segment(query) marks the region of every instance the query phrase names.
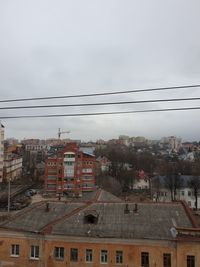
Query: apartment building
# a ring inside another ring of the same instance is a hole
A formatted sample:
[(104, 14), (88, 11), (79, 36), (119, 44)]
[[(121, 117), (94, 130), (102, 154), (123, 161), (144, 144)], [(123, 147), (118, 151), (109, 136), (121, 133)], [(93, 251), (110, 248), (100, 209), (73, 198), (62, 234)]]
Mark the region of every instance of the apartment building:
[(4, 128), (3, 124), (0, 123), (0, 182), (4, 181), (3, 180), (3, 174), (4, 158)]
[(21, 176), (22, 172), (22, 157), (20, 147), (16, 145), (9, 145), (7, 141), (4, 145), (4, 159), (3, 176), (3, 180), (6, 181), (10, 180), (12, 181)]
[(28, 151), (47, 151), (48, 147), (48, 145), (44, 144), (26, 144), (25, 146), (25, 150)]
[(113, 200), (111, 196), (103, 192), (98, 191), (93, 197), (93, 199), (89, 198), (87, 202), (75, 201), (77, 202), (43, 202), (35, 204), (18, 213), (12, 218), (5, 221), (0, 224), (0, 241), (1, 239), (0, 260), (1, 266), (4, 264), (8, 266), (24, 266), (41, 267), (45, 266), (52, 267), (64, 266), (83, 267), (100, 267), (98, 266), (121, 267), (196, 267), (200, 267), (200, 230), (187, 207), (182, 203), (125, 203), (118, 200)]
[(71, 192), (75, 194), (75, 195), (79, 195), (83, 192), (88, 191), (93, 191), (95, 183), (94, 172), (95, 156), (87, 149), (80, 147), (75, 143), (68, 143), (67, 145), (58, 147), (54, 147), (53, 152), (49, 154), (49, 155), (45, 163), (45, 190), (48, 192), (61, 193), (66, 192), (64, 193)]
[(44, 167), (40, 174), (38, 178), (38, 173), (37, 168), (38, 170), (38, 166), (43, 166), (47, 154), (48, 148), (49, 146), (45, 144), (44, 143), (41, 139), (41, 141), (36, 139), (37, 140), (27, 140), (23, 146), (23, 164), (25, 172), (27, 173), (36, 180), (44, 179)]
[(10, 154), (6, 156), (4, 162), (4, 180), (7, 181), (10, 179), (11, 181), (15, 180), (15, 179), (20, 177), (22, 173), (22, 156), (15, 154)]

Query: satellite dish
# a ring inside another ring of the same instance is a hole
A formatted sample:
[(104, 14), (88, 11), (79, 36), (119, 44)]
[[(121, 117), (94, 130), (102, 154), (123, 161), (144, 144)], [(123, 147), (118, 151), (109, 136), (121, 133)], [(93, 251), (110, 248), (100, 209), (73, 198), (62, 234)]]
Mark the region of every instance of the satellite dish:
[(173, 238), (177, 238), (176, 237), (178, 233), (177, 231), (173, 226), (170, 230), (171, 234)]

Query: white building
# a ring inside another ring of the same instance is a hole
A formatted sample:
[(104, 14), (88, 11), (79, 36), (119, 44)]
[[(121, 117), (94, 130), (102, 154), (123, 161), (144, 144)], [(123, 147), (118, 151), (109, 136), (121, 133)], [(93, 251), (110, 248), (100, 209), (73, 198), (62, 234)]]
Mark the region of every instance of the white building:
[(129, 187), (131, 189), (136, 190), (134, 189), (139, 190), (146, 190), (150, 188), (149, 178), (146, 176), (144, 171), (143, 170), (139, 170), (138, 172), (137, 170), (135, 177), (133, 178), (135, 178), (132, 183)]
[(130, 140), (129, 136), (124, 135), (120, 135), (119, 137), (119, 141), (121, 145), (122, 144), (126, 146), (129, 146), (130, 142)]
[[(195, 208), (195, 197), (193, 189), (188, 186), (189, 182), (192, 177), (193, 176), (188, 176), (182, 175), (181, 177), (182, 183), (181, 181), (182, 184), (180, 188), (176, 190), (176, 195), (172, 197), (177, 201), (181, 200), (186, 202), (190, 208)], [(164, 180), (165, 179), (164, 176), (161, 176), (156, 179), (157, 180), (152, 181), (152, 191), (153, 199), (154, 201), (165, 202), (171, 202), (171, 192), (166, 186)], [(197, 204), (199, 210), (200, 208), (200, 194), (199, 194), (197, 200)]]
[(160, 143), (162, 145), (168, 145), (169, 148), (173, 150), (177, 150), (176, 151), (181, 147), (182, 142), (181, 138), (178, 138), (174, 136), (168, 136), (170, 137), (165, 137), (161, 138)]
[(4, 159), (4, 127), (0, 122), (0, 181), (1, 183), (3, 179), (3, 175)]
[(16, 179), (21, 176), (22, 170), (22, 157), (18, 155), (15, 155), (11, 153), (7, 155), (4, 161), (4, 178), (7, 182), (10, 179), (12, 181)]

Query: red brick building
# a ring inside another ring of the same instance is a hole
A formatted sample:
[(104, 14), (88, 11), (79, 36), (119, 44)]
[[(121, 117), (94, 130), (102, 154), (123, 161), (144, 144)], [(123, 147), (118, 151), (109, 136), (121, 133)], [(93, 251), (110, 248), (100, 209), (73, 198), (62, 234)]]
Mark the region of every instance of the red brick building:
[(45, 190), (48, 192), (62, 193), (65, 192), (71, 192), (78, 195), (85, 191), (93, 191), (95, 183), (94, 173), (94, 169), (95, 157), (91, 152), (86, 149), (78, 147), (76, 143), (69, 143), (64, 147), (57, 149), (54, 146), (54, 152), (49, 155), (46, 161), (45, 166)]

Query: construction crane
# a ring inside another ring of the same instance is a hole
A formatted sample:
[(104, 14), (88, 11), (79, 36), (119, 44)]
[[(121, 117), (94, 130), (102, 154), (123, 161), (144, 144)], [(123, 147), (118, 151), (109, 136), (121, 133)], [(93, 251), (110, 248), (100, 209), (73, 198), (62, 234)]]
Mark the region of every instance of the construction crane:
[(58, 139), (62, 138), (61, 137), (61, 134), (70, 133), (70, 131), (61, 131), (60, 127), (58, 130)]

